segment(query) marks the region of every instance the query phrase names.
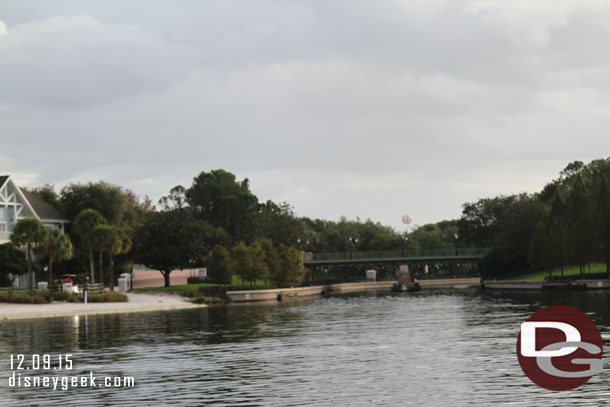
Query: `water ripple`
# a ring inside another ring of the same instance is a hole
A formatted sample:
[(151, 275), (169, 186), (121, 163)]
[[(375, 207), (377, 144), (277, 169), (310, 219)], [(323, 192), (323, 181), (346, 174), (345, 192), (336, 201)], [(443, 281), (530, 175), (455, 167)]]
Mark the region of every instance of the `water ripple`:
[[(558, 393), (550, 392), (533, 385), (522, 373), (515, 354), (515, 343), (520, 324), (540, 306), (561, 303), (576, 306), (591, 314), (598, 324), (606, 343), (610, 335), (610, 293), (574, 293), (557, 298), (551, 294), (527, 293), (490, 294), (467, 290), (446, 291), (438, 290), (405, 295), (369, 294), (322, 298), (286, 304), (218, 307), (166, 312), (0, 322), (0, 370), (3, 374), (0, 395), (0, 405), (125, 406), (325, 406), (404, 405), (459, 406), (505, 404), (519, 406), (600, 405), (608, 398), (608, 369), (577, 390)], [(120, 375), (136, 377), (136, 388), (113, 389), (95, 388), (60, 390), (7, 387), (8, 357), (10, 353), (74, 353), (74, 368), (71, 374)]]

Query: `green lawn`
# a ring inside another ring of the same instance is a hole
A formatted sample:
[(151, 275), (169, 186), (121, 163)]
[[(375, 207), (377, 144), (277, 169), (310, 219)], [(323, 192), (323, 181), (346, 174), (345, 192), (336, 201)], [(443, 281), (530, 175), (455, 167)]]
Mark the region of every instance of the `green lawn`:
[[(530, 281), (543, 281), (545, 277), (550, 274), (546, 271), (538, 271), (531, 273), (525, 274), (509, 278), (509, 280)], [(603, 263), (591, 263), (591, 273), (606, 273), (606, 265)], [(579, 275), (579, 270), (578, 266), (565, 266), (564, 269), (564, 275), (568, 276), (573, 275)], [(552, 276), (560, 276), (561, 272), (560, 267), (552, 271)], [(585, 278), (586, 278), (590, 268), (586, 267), (585, 274)]]
[[(198, 283), (196, 284), (187, 284), (175, 285), (168, 287), (148, 287), (135, 289), (134, 292), (144, 292), (158, 291), (167, 292), (184, 293), (188, 296), (199, 292), (199, 287), (222, 287), (222, 285), (214, 283)], [(257, 288), (276, 288), (271, 283), (263, 280), (257, 280), (252, 287)], [(233, 276), (232, 282), (231, 286), (239, 286), (250, 287), (250, 283), (246, 282), (242, 283), (241, 277)]]

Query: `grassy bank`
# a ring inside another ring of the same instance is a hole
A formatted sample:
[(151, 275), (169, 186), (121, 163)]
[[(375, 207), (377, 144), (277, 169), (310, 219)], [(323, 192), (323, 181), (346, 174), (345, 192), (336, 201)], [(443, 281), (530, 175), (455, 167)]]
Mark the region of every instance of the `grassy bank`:
[[(509, 280), (520, 281), (544, 281), (545, 278), (549, 276), (548, 271), (539, 271), (530, 273), (511, 277)], [(606, 272), (606, 265), (603, 263), (592, 263), (590, 271), (593, 274), (600, 274)], [(580, 275), (579, 266), (565, 266), (563, 276), (575, 276)], [(552, 271), (552, 277), (561, 277), (561, 269), (557, 268)], [(590, 269), (586, 266), (584, 278), (587, 278)]]
[(168, 287), (150, 287), (134, 289), (133, 292), (138, 293), (146, 293), (165, 292), (177, 294), (187, 297), (199, 297), (201, 293), (208, 292), (243, 289), (247, 289), (251, 288), (258, 289), (276, 288), (276, 285), (270, 282), (270, 281), (258, 280), (251, 286), (248, 282), (243, 283), (239, 277), (234, 276), (230, 286), (213, 283), (205, 283), (187, 284), (175, 285)]

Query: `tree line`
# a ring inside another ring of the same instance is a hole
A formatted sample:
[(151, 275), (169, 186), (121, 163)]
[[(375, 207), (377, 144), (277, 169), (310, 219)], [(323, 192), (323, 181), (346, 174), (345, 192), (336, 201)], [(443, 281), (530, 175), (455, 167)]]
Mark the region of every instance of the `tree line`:
[(551, 181), (539, 193), (510, 195), (484, 199), (464, 205), (462, 216), (458, 221), (460, 244), (491, 248), (491, 252), (484, 261), (487, 276), (499, 276), (526, 270), (545, 270), (550, 272), (558, 268), (563, 276), (563, 269), (568, 265), (578, 266), (582, 276), (593, 261), (606, 263), (606, 271), (610, 274), (610, 188), (608, 180), (610, 176), (610, 159), (599, 159), (586, 164), (580, 161), (571, 162), (560, 174), (558, 178)]
[[(7, 254), (5, 264), (0, 267), (5, 277), (8, 271), (18, 275), (24, 264), (31, 270), (47, 265), (49, 282), (61, 274), (87, 275), (91, 282), (100, 282), (112, 287), (116, 274), (130, 270), (132, 264), (137, 263), (162, 271), (167, 285), (172, 270), (209, 266), (211, 277), (225, 283), (229, 272), (249, 283), (258, 279), (285, 282), (299, 280), (304, 274), (300, 251), (326, 252), (364, 250), (393, 250), (405, 243), (404, 236), (391, 228), (372, 221), (350, 220), (343, 218), (336, 222), (297, 216), (290, 205), (284, 202), (261, 201), (251, 192), (248, 179), (239, 180), (230, 172), (219, 169), (198, 174), (189, 187), (175, 186), (155, 206), (147, 196), (140, 200), (131, 190), (104, 182), (75, 183), (66, 186), (57, 193), (51, 184), (28, 189), (60, 210), (69, 221), (63, 234), (60, 230), (54, 231), (54, 239), (62, 239), (70, 246), (69, 253), (57, 254), (60, 249), (56, 243), (46, 244), (45, 229), (34, 219), (21, 219), (18, 224), (30, 224), (27, 234), (13, 233), (14, 246), (25, 249), (30, 260), (20, 261), (18, 253)], [(223, 248), (228, 254), (231, 266), (225, 261), (224, 271), (216, 273), (215, 263)], [(34, 253), (40, 261), (34, 262)]]
[(297, 216), (287, 202), (260, 201), (251, 191), (247, 179), (239, 180), (230, 172), (220, 169), (199, 173), (188, 187), (177, 185), (155, 205), (147, 196), (140, 200), (131, 190), (104, 182), (68, 184), (58, 192), (50, 185), (28, 189), (63, 212), (69, 221), (65, 235), (59, 230), (49, 232), (29, 219), (13, 232), (13, 245), (26, 250), (16, 251), (0, 245), (0, 284), (7, 284), (7, 271), (17, 274), (41, 266), (32, 261), (35, 255), (46, 265), (49, 280), (60, 274), (87, 275), (92, 282), (101, 282), (111, 286), (117, 272), (128, 272), (136, 262), (161, 271), (168, 285), (171, 270), (208, 266), (212, 279), (225, 284), (233, 274), (250, 283), (257, 280), (296, 281), (306, 272), (296, 262), (298, 252), (330, 252), (467, 247), (490, 247), (490, 253), (483, 262), (487, 275), (503, 275), (517, 271), (561, 268), (569, 264), (579, 265), (584, 274), (586, 265), (594, 261), (610, 262), (610, 159), (601, 159), (586, 165), (578, 161), (571, 163), (540, 192), (487, 198), (464, 204), (461, 217), (399, 231), (371, 220), (341, 218), (334, 221)]
[(243, 285), (247, 281), (251, 286), (258, 280), (272, 280), (279, 283), (293, 282), (302, 277), (305, 272), (303, 266), (301, 253), (295, 248), (281, 244), (275, 248), (271, 239), (264, 238), (249, 245), (241, 242), (230, 251), (222, 245), (216, 244), (211, 251), (208, 266), (209, 275), (212, 280), (221, 284), (228, 285), (232, 283), (234, 275), (240, 276)]

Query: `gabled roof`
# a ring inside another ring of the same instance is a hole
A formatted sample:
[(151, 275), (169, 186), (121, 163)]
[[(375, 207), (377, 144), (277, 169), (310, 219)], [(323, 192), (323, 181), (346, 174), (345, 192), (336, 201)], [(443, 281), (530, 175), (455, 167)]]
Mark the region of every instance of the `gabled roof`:
[(10, 177), (7, 175), (3, 176), (0, 176), (0, 190), (8, 179)]
[(30, 204), (32, 208), (40, 219), (57, 220), (63, 220), (67, 221), (64, 215), (54, 207), (48, 203), (38, 196), (26, 190), (19, 188), (27, 200)]

